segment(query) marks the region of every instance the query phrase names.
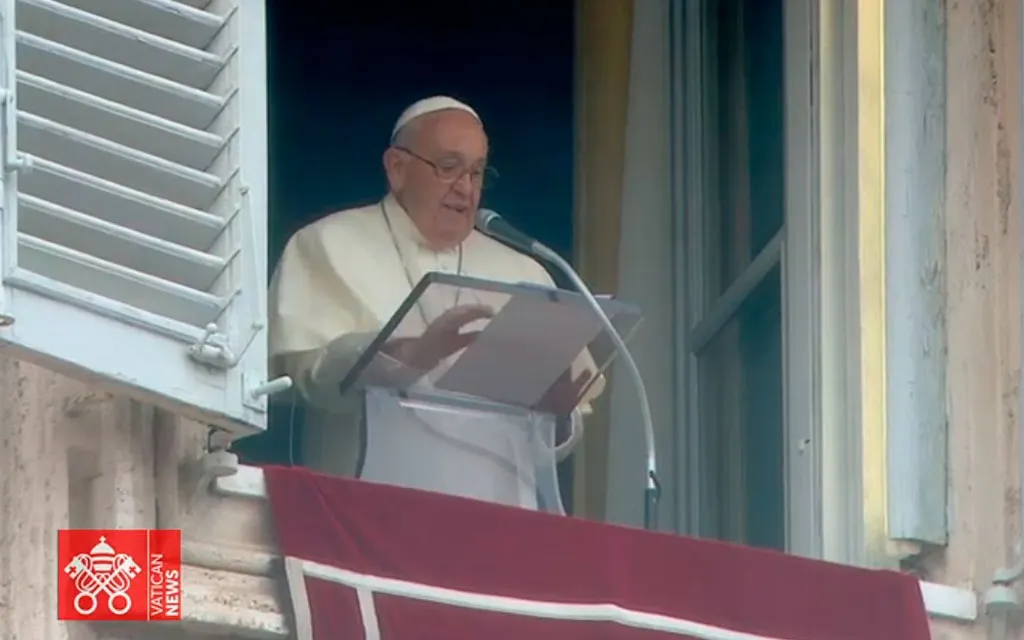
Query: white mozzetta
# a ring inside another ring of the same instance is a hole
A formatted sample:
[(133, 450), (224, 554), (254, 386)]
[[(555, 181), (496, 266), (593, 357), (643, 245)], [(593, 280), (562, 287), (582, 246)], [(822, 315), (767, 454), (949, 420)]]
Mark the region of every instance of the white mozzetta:
[(0, 0), (0, 113), (0, 182), (4, 191), (0, 224), (0, 312), (14, 322), (0, 329), (0, 341), (17, 348), (20, 356), (114, 385), (193, 419), (244, 431), (265, 426), (265, 403), (247, 392), (266, 380), (265, 304), (267, 180), (264, 0), (225, 0), (185, 3), (161, 0)]
[[(973, 591), (925, 581), (921, 581), (920, 585), (926, 610), (931, 617), (967, 622), (976, 621), (978, 616), (977, 596)], [(220, 495), (249, 499), (266, 499), (266, 492), (262, 468), (241, 465), (236, 475), (217, 479), (215, 489)]]

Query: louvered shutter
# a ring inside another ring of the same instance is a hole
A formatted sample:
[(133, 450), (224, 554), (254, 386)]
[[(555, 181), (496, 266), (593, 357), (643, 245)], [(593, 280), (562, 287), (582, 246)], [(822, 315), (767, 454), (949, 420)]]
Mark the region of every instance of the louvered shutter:
[(0, 338), (26, 357), (135, 390), (135, 394), (209, 423), (239, 429), (264, 427), (265, 399), (253, 390), (264, 384), (266, 371), (265, 309), (267, 170), (264, 0), (3, 0), (3, 132), (2, 298), (0, 309), (6, 320)]

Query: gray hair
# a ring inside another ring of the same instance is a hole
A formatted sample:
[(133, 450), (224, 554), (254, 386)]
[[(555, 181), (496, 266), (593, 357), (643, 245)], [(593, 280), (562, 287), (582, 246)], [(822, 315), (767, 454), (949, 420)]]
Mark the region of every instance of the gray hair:
[(408, 147), (413, 145), (418, 136), (420, 127), (422, 123), (422, 118), (415, 118), (404, 125), (395, 132), (391, 142), (392, 146)]

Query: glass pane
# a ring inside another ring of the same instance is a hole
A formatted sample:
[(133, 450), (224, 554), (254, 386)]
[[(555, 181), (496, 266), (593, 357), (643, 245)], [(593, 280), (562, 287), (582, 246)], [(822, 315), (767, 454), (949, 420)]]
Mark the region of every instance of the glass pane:
[[(617, 355), (612, 342), (590, 306), (579, 293), (526, 284), (508, 284), (450, 274), (430, 273), (421, 281), (346, 377), (338, 382), (342, 388), (356, 383), (461, 395), (558, 414), (565, 414), (577, 405), (599, 373), (603, 373)], [(628, 340), (640, 321), (639, 308), (616, 300), (604, 298), (598, 300), (619, 334)], [(474, 306), (485, 307), (492, 316), (471, 315), (459, 333), (478, 333), (472, 341), (452, 340), (451, 332), (426, 331), (428, 326), (438, 327), (438, 321)], [(438, 356), (417, 367), (416, 361), (400, 360), (393, 347), (414, 340), (422, 345), (436, 339), (439, 334), (451, 343), (426, 350)], [(570, 381), (582, 366), (593, 375), (585, 386), (571, 385)]]
[(706, 288), (712, 300), (725, 291), (782, 226), (784, 217), (784, 136), (782, 0), (724, 0), (718, 3), (718, 79), (717, 104), (719, 164), (718, 199), (720, 210), (711, 225), (712, 244), (720, 250), (710, 252), (712, 263), (707, 266), (711, 281)]
[(415, 394), (380, 388), (367, 390), (365, 396), (365, 422), (359, 477), (364, 480), (436, 492), (495, 503), (564, 513), (557, 485), (554, 416), (494, 411), (491, 407), (458, 405), (446, 401), (435, 402)]
[(783, 550), (785, 544), (783, 436), (783, 382), (781, 292), (779, 268), (775, 267), (745, 302), (740, 311), (723, 329), (700, 358), (700, 383), (702, 459), (706, 471), (703, 498), (708, 525), (702, 534), (740, 543)]

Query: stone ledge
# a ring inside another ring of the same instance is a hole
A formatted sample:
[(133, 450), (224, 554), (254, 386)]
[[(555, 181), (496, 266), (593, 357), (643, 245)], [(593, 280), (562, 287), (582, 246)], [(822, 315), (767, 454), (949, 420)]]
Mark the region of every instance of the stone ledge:
[(213, 488), (215, 492), (223, 496), (250, 499), (266, 499), (266, 490), (262, 468), (246, 465), (239, 465), (237, 471), (234, 475), (217, 478), (214, 483)]
[(258, 550), (236, 549), (186, 541), (183, 545), (183, 614), (181, 626), (197, 633), (210, 634), (229, 634), (234, 637), (268, 640), (290, 637), (290, 625), (281, 594), (285, 593), (283, 572), (279, 570), (281, 563), (271, 554)]
[(248, 576), (265, 577), (275, 577), (283, 575), (283, 565), (278, 555), (272, 551), (254, 548), (246, 548), (186, 540), (183, 544), (182, 554), (184, 564), (198, 568), (235, 573)]
[(978, 595), (970, 589), (959, 588), (942, 584), (924, 581), (919, 581), (926, 610), (930, 617), (961, 622), (975, 622), (978, 618)]
[(205, 587), (197, 587), (193, 585), (188, 587), (185, 594), (181, 626), (197, 633), (229, 635), (233, 637), (265, 640), (290, 638), (290, 629), (285, 615), (271, 599), (258, 604), (257, 598), (240, 596)]

